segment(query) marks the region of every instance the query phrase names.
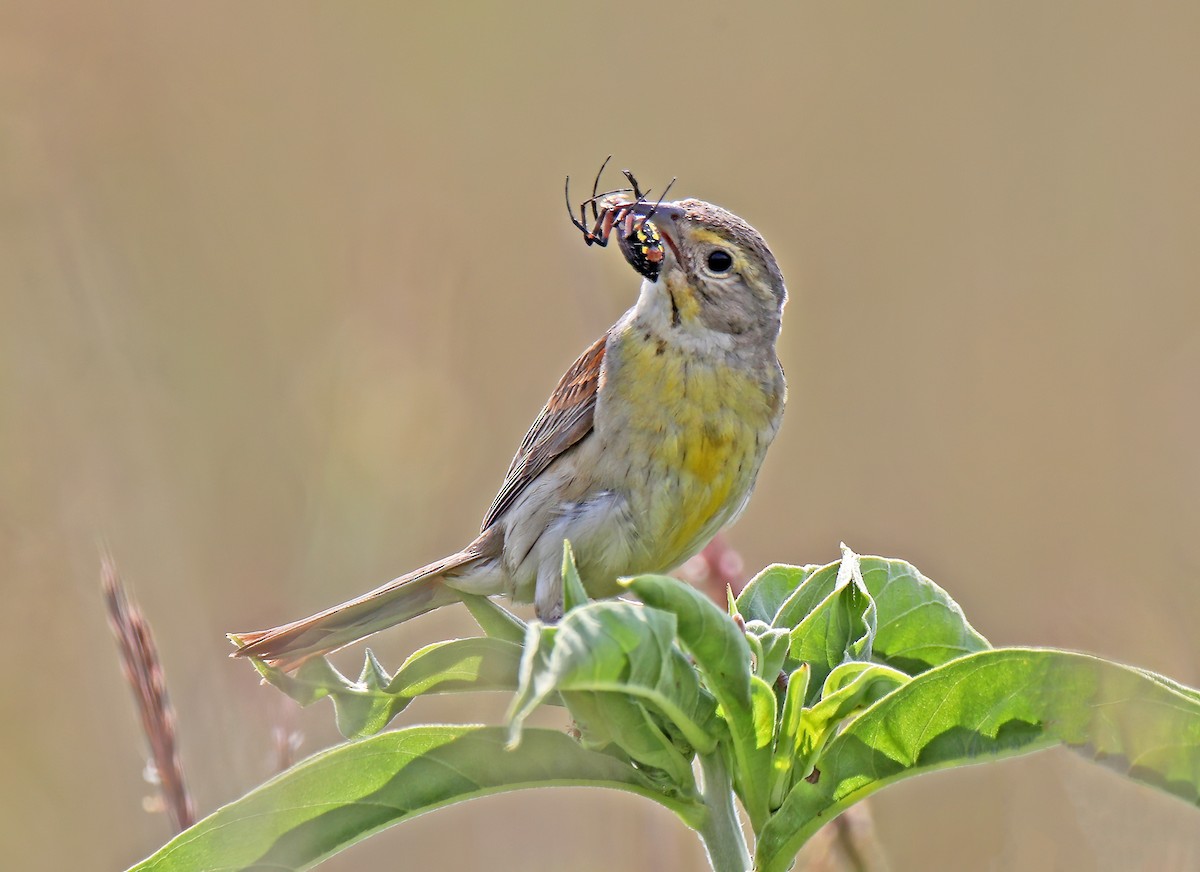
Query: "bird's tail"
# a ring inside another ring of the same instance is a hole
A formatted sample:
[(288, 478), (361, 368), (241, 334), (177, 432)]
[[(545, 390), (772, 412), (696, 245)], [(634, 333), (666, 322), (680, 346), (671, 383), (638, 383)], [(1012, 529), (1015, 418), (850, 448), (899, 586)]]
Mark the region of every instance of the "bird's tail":
[(478, 554), (464, 551), (418, 569), (361, 596), (303, 619), (265, 630), (242, 633), (229, 633), (228, 638), (239, 647), (231, 656), (256, 658), (284, 670), (292, 670), (309, 658), (332, 652), (381, 630), (461, 599), (459, 594), (444, 583), (443, 576), (480, 558)]

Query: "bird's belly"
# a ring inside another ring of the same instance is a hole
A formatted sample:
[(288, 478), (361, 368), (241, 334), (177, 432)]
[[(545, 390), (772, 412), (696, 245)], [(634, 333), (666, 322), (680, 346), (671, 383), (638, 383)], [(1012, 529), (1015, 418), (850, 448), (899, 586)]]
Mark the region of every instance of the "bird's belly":
[(681, 359), (672, 363), (657, 356), (651, 361), (625, 362), (647, 366), (642, 378), (621, 379), (628, 388), (616, 403), (613, 396), (604, 397), (607, 408), (621, 410), (605, 417), (611, 425), (596, 433), (606, 445), (597, 472), (628, 501), (630, 563), (623, 573), (670, 571), (698, 551), (744, 504), (778, 423), (779, 408), (754, 375)]
[[(517, 527), (536, 531), (525, 547), (514, 529), (511, 541), (520, 560), (511, 570), (512, 594), (518, 601), (532, 600), (539, 567), (560, 565), (564, 538), (571, 541), (583, 582), (593, 598), (619, 594), (618, 577), (672, 570), (702, 548), (745, 502), (762, 458), (755, 450), (755, 434), (730, 431), (725, 439), (718, 436), (721, 430), (709, 427), (708, 432), (669, 428), (655, 435), (654, 446), (630, 453), (613, 444), (589, 440), (560, 469), (566, 474), (559, 487), (560, 498), (540, 504), (545, 508)], [(581, 481), (591, 482), (585, 490), (578, 485)], [(524, 515), (524, 504), (514, 517)], [(645, 437), (628, 433), (636, 441)]]
[(674, 568), (698, 551), (740, 508), (752, 486), (762, 457), (756, 449), (756, 432), (735, 422), (698, 428), (665, 428), (656, 449), (649, 453), (644, 474), (655, 486), (636, 492), (631, 507), (639, 553), (648, 564), (641, 571), (664, 571)]

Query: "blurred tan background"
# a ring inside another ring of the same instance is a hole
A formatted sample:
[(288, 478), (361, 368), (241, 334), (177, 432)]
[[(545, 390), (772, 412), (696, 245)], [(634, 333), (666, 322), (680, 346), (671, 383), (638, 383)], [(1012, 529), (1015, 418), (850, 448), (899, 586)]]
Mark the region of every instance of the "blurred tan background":
[[(792, 389), (788, 413), (750, 509), (731, 537), (749, 565), (834, 560), (840, 539), (862, 552), (907, 557), (949, 589), (992, 642), (1087, 649), (1200, 684), (1200, 160), (1200, 6), (1194, 3), (883, 3), (450, 5), (6, 3), (0, 9), (0, 643), (7, 676), (0, 704), (0, 844), (8, 869), (122, 869), (167, 839), (167, 819), (143, 812), (142, 742), (97, 592), (98, 542), (105, 540), (155, 628), (181, 722), (183, 757), (201, 813), (210, 811), (272, 774), (272, 725), (302, 730), (305, 755), (335, 740), (327, 706), (295, 714), (228, 653), (222, 634), (304, 615), (462, 545), (474, 532), (518, 441), (561, 370), (635, 298), (636, 282), (615, 252), (586, 248), (563, 216), (562, 176), (587, 180), (607, 153), (655, 187), (678, 175), (677, 193), (715, 200), (748, 218), (774, 245), (792, 291), (781, 351)], [(1200, 813), (1058, 752), (914, 781), (883, 792), (872, 806), (894, 870), (1151, 870), (1200, 868)], [(453, 808), (386, 832), (328, 863), (327, 869), (684, 870), (700, 864), (699, 842), (663, 810), (625, 795), (562, 791), (510, 795)], [(391, 665), (419, 644), (472, 630), (466, 615), (450, 609), (374, 645)], [(404, 721), (499, 719), (504, 700), (454, 699), (414, 704)]]

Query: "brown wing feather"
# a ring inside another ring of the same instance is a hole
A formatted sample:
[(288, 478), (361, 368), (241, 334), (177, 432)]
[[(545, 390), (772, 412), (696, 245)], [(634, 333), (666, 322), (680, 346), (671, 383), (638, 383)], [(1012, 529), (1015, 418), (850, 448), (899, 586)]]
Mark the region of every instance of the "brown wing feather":
[(589, 347), (567, 371), (561, 379), (522, 442), (511, 463), (502, 486), (485, 517), (481, 529), (486, 530), (509, 508), (526, 488), (553, 460), (582, 439), (592, 430), (595, 405), (602, 380), (602, 367), (607, 339), (607, 333)]

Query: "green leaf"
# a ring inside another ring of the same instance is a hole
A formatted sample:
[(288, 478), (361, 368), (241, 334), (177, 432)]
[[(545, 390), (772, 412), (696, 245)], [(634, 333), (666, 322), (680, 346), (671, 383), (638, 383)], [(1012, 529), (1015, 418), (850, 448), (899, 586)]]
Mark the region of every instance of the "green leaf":
[(412, 698), (420, 695), (476, 691), (515, 691), (522, 650), (519, 645), (493, 638), (474, 637), (432, 644), (412, 654), (386, 685), (386, 693)]
[[(924, 576), (907, 561), (862, 556), (859, 560), (862, 582), (876, 604), (876, 630), (872, 646), (874, 657), (912, 675), (966, 654), (990, 648), (988, 641), (968, 623), (957, 603), (940, 587)], [(803, 580), (774, 616), (773, 626), (795, 628), (837, 589), (842, 560), (813, 570), (796, 568), (796, 573), (805, 575)], [(778, 573), (782, 568), (772, 567)]]
[(759, 620), (769, 625), (775, 624), (775, 617), (783, 603), (820, 567), (815, 565), (795, 566), (776, 564), (766, 568), (748, 583), (736, 600), (736, 608), (746, 621)]
[[(808, 567), (804, 568), (798, 585), (788, 597), (779, 607), (771, 622), (773, 626), (791, 630), (800, 624), (815, 608), (835, 591), (841, 566), (841, 560), (808, 571)], [(800, 573), (800, 567), (794, 568)]]
[(900, 671), (884, 665), (861, 662), (850, 662), (837, 667), (826, 679), (819, 702), (802, 711), (794, 752), (797, 757), (796, 765), (802, 777), (808, 775), (815, 760), (836, 728), (852, 715), (910, 681), (910, 677)]
[(529, 787), (576, 785), (619, 789), (658, 801), (695, 827), (703, 813), (701, 805), (662, 794), (637, 770), (607, 755), (586, 750), (561, 732), (528, 729), (519, 751), (505, 751), (503, 728), (468, 726), (435, 726), (404, 729), (334, 748), (306, 760), (184, 831), (130, 872), (185, 872), (244, 869), (302, 870), (381, 829), (456, 802)]
[(851, 804), (900, 779), (942, 768), (981, 762), (1064, 744), (1135, 780), (1158, 787), (1193, 804), (1200, 803), (1200, 701), (1194, 693), (1179, 693), (1172, 683), (1144, 671), (1077, 653), (1040, 649), (1002, 649), (977, 652), (932, 669), (883, 697), (844, 727), (817, 759), (817, 783), (799, 782), (759, 836), (757, 871), (781, 872), (790, 866), (798, 849), (818, 829)]
[(780, 675), (789, 653), (790, 645), (790, 634), (787, 630), (780, 628), (768, 628), (758, 638), (758, 645), (761, 651), (756, 667), (756, 673), (769, 683), (773, 683)]
[(343, 689), (351, 690), (356, 687), (356, 683), (343, 675), (324, 657), (314, 657), (304, 662), (294, 675), (269, 665), (251, 657), (251, 664), (264, 680), (291, 698), (302, 706), (307, 706), (318, 700), (327, 697), (330, 693)]
[(563, 557), (561, 569), (563, 583), (564, 611), (569, 611), (580, 606), (586, 605), (589, 599), (579, 574), (570, 541), (563, 539)]
[(553, 629), (531, 623), (520, 671), (520, 686), (510, 714), (510, 734), (515, 742), (526, 718), (552, 691), (560, 692), (569, 707), (572, 692), (598, 692), (631, 695), (647, 708), (662, 716), (693, 749), (709, 752), (716, 746), (716, 704), (702, 688), (690, 663), (674, 645), (676, 622), (675, 615), (627, 602), (597, 602), (571, 610)]
[(359, 681), (350, 681), (323, 657), (307, 660), (293, 676), (255, 660), (254, 665), (267, 681), (304, 706), (329, 696), (334, 705), (339, 731), (348, 738), (359, 738), (379, 732), (418, 695), (481, 691), (515, 691), (522, 653), (520, 645), (494, 638), (475, 637), (432, 644), (412, 654), (393, 677), (388, 675), (368, 648)]
[(661, 770), (666, 776), (661, 788), (672, 792), (691, 793), (695, 787), (690, 748), (668, 735), (666, 722), (644, 706), (634, 697), (620, 693), (574, 691), (562, 693), (563, 700), (579, 728), (583, 746), (597, 750), (615, 747), (640, 766)]
[(538, 620), (528, 624), (521, 662), (518, 673), (518, 688), (508, 712), (508, 748), (513, 749), (519, 746), (524, 723), (528, 716), (554, 692), (557, 676), (550, 664), (550, 657), (558, 627), (542, 625)]
[(958, 604), (940, 587), (924, 576), (911, 564), (906, 561), (863, 556), (860, 561), (863, 581), (875, 601), (877, 612), (877, 626), (874, 648), (874, 657), (912, 675), (970, 653), (989, 649), (989, 642), (970, 625)]
[(863, 582), (857, 557), (846, 548), (846, 556), (840, 563), (834, 590), (803, 619), (791, 633), (790, 659), (794, 662), (811, 664), (811, 683), (822, 683), (835, 667), (847, 661), (866, 660), (871, 657), (876, 627), (876, 610), (874, 601)]
[(784, 699), (783, 714), (775, 747), (771, 794), (771, 807), (777, 810), (793, 786), (812, 771), (814, 762), (835, 730), (854, 714), (911, 680), (907, 675), (887, 666), (862, 662), (851, 662), (839, 666), (830, 673), (821, 691), (820, 701), (810, 708), (801, 708), (807, 691), (808, 667), (806, 663), (792, 675)]
[(772, 686), (757, 676), (751, 676), (751, 687), (752, 721), (755, 731), (756, 747), (772, 747), (774, 742), (778, 701)]
[(905, 673), (885, 665), (863, 662), (850, 662), (837, 667), (827, 678), (822, 689), (820, 701), (813, 707), (813, 711), (819, 711), (826, 720), (842, 720), (853, 710), (871, 704), (911, 680)]
[(486, 596), (460, 593), (462, 601), (484, 633), (489, 637), (520, 644), (524, 641), (526, 628), (525, 623), (515, 615), (502, 607)]
[(783, 803), (795, 779), (794, 772), (797, 760), (797, 745), (803, 714), (803, 705), (808, 693), (810, 667), (806, 664), (802, 664), (790, 674), (784, 697), (781, 715), (772, 758), (772, 769), (769, 807), (773, 811)]
[(760, 827), (766, 821), (772, 746), (769, 736), (763, 737), (756, 725), (751, 686), (751, 649), (744, 634), (728, 615), (703, 594), (677, 579), (664, 576), (644, 575), (625, 582), (634, 594), (654, 610), (662, 609), (678, 618), (678, 639), (695, 660), (708, 688), (718, 701), (732, 738), (734, 784), (754, 827)]

